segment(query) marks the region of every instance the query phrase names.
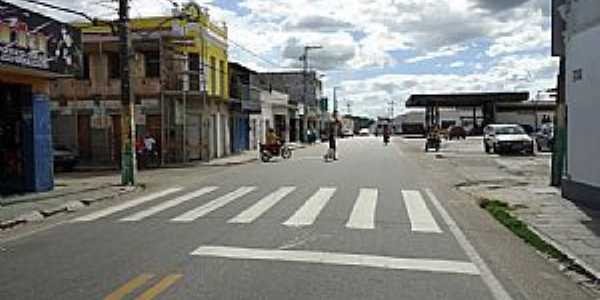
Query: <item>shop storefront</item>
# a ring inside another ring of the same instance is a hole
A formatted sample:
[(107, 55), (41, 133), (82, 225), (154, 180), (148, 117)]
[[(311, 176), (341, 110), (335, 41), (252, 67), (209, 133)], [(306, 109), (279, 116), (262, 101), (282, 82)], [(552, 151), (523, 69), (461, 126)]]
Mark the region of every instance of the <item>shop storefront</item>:
[(5, 2), (0, 1), (0, 43), (0, 194), (5, 195), (14, 193), (47, 191), (53, 188), (53, 168), (49, 100), (50, 81), (55, 78), (73, 75), (80, 69), (80, 35), (69, 26), (33, 12), (26, 10)]

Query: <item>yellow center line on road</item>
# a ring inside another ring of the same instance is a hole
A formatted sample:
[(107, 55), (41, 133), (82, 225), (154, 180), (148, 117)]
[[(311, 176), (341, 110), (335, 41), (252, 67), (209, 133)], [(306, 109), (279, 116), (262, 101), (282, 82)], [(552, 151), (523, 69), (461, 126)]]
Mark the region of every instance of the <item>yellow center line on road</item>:
[(127, 295), (143, 285), (155, 276), (152, 274), (143, 274), (131, 280), (109, 295), (103, 299), (106, 300), (120, 300)]
[(154, 286), (147, 290), (141, 295), (134, 300), (151, 300), (161, 293), (167, 289), (176, 282), (184, 275), (181, 274), (173, 274), (164, 278)]

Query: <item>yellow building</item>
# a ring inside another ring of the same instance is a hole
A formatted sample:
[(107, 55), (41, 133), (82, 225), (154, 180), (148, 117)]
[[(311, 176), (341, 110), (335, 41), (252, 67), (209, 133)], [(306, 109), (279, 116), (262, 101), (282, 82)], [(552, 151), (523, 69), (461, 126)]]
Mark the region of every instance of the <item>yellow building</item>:
[[(134, 54), (132, 64), (133, 89), (136, 101), (136, 118), (138, 137), (150, 134), (158, 141), (162, 160), (166, 162), (177, 162), (191, 160), (207, 160), (228, 155), (230, 146), (228, 96), (228, 50), (227, 27), (210, 21), (209, 11), (191, 2), (180, 11), (175, 11), (173, 15), (132, 19), (130, 26)], [(119, 41), (114, 28), (82, 23), (76, 25), (83, 32), (84, 50), (84, 75), (80, 79), (56, 81), (52, 89), (52, 97), (55, 102), (54, 122), (60, 125), (54, 137), (67, 145), (77, 145), (83, 159), (95, 162), (119, 161), (120, 153), (120, 125), (120, 72)], [(69, 127), (78, 128), (74, 133)]]

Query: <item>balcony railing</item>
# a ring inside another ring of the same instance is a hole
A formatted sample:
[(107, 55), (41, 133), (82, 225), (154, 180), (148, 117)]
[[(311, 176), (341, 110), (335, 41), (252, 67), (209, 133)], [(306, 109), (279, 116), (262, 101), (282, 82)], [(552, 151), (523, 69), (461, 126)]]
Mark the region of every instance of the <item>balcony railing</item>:
[[(111, 79), (102, 84), (96, 83), (89, 80), (65, 79), (54, 81), (51, 87), (51, 94), (52, 98), (79, 99), (86, 99), (98, 96), (111, 96), (120, 95), (121, 91), (121, 79)], [(151, 96), (159, 94), (161, 89), (160, 78), (137, 78), (133, 80), (133, 86), (135, 95), (140, 96)]]

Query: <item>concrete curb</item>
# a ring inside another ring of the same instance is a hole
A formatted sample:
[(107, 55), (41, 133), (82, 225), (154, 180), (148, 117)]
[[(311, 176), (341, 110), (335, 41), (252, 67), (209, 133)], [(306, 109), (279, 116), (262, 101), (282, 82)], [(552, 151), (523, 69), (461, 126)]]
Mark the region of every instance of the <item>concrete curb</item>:
[[(511, 212), (511, 216), (527, 225), (528, 229), (541, 238), (542, 240), (555, 248), (563, 254), (575, 264), (583, 269), (592, 276), (594, 277), (593, 280), (600, 283), (600, 270), (596, 269), (582, 259), (576, 255), (571, 251), (567, 249), (558, 242), (547, 235), (543, 233), (539, 230), (532, 224), (517, 214)], [(467, 191), (462, 191), (473, 197), (476, 199), (480, 199), (487, 198), (483, 195)]]
[(106, 188), (112, 187), (112, 184), (104, 184), (102, 185), (70, 192), (59, 193), (44, 195), (28, 195), (15, 197), (5, 198), (0, 198), (0, 206), (8, 206), (17, 204), (21, 203), (52, 199), (84, 193), (96, 191)]
[(248, 160), (230, 162), (216, 163), (206, 163), (201, 166), (214, 167), (221, 167), (236, 166), (243, 165), (251, 163), (258, 161), (258, 158), (253, 158), (251, 159), (246, 159)]
[(65, 213), (72, 213), (98, 202), (114, 199), (126, 194), (137, 191), (141, 187), (125, 187), (113, 192), (99, 196), (80, 200), (69, 201), (57, 206), (48, 209), (34, 210), (23, 214), (15, 218), (9, 220), (3, 221), (0, 220), (0, 231), (8, 230), (20, 225), (23, 225), (27, 223), (41, 222), (50, 217)]
[(520, 220), (528, 225), (530, 230), (544, 240), (544, 241), (552, 246), (568, 257), (575, 264), (582, 268), (591, 275), (595, 277), (595, 281), (600, 281), (600, 271), (591, 266), (582, 259), (575, 255), (569, 250), (562, 246), (561, 244), (539, 230), (533, 225), (526, 222), (517, 217)]

